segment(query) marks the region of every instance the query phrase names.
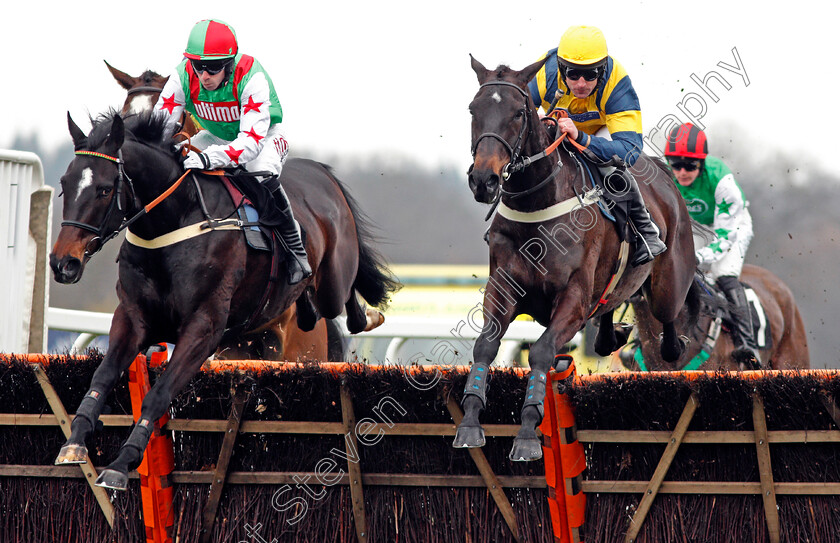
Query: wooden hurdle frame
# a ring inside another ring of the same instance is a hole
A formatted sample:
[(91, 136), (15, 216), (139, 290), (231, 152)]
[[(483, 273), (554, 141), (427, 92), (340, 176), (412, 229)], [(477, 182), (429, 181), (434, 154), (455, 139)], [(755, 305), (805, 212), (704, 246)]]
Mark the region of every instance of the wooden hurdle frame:
[[(361, 473), (358, 464), (351, 464), (337, 483), (349, 486), (357, 540), (368, 541), (363, 488), (373, 485), (451, 487), (486, 487), (498, 507), (515, 541), (520, 541), (514, 512), (503, 488), (548, 488), (548, 499), (555, 542), (580, 543), (587, 494), (622, 493), (642, 495), (624, 539), (627, 543), (635, 542), (658, 494), (761, 495), (771, 543), (780, 541), (781, 531), (776, 503), (776, 495), (840, 495), (840, 482), (806, 483), (773, 481), (769, 443), (840, 443), (840, 430), (767, 431), (763, 400), (757, 390), (752, 394), (753, 431), (687, 431), (700, 402), (694, 392), (690, 395), (674, 428), (670, 431), (576, 430), (573, 410), (567, 395), (568, 387), (609, 378), (651, 379), (660, 375), (675, 376), (672, 372), (604, 374), (576, 376), (573, 361), (563, 373), (551, 372), (541, 429), (544, 445), (545, 476), (496, 476), (480, 448), (468, 450), (481, 475), (430, 475)], [(238, 433), (259, 433), (355, 435), (356, 420), (349, 388), (341, 382), (342, 422), (241, 421), (242, 411), (248, 392), (236, 390), (228, 420), (160, 420), (139, 469), (130, 477), (140, 479), (147, 543), (170, 543), (173, 522), (172, 485), (178, 483), (202, 483), (210, 485), (202, 541), (209, 539), (224, 484), (293, 484), (293, 477), (316, 474), (269, 472), (228, 472), (229, 461)], [(760, 482), (666, 481), (667, 471), (682, 444), (755, 444)], [(665, 444), (665, 449), (650, 481), (589, 480), (584, 477), (585, 464), (584, 443), (630, 443)], [(173, 445), (168, 431), (226, 432), (214, 471), (174, 471)], [(70, 418), (41, 367), (47, 360), (42, 354), (27, 357), (55, 416), (0, 414), (0, 425), (58, 426), (69, 436)], [(0, 466), (0, 476), (83, 477), (88, 481), (108, 522), (113, 525), (114, 510), (104, 490), (93, 485), (97, 472), (91, 464), (82, 464), (80, 470), (72, 466)], [(149, 386), (147, 369), (165, 362), (165, 351), (137, 357), (129, 370), (129, 387), (134, 415), (102, 415), (104, 425), (130, 427)], [(395, 423), (387, 435), (416, 436), (452, 436), (463, 414), (448, 391), (442, 391), (453, 423)], [(212, 362), (207, 365), (212, 370), (258, 370), (273, 366), (261, 361)], [(837, 372), (819, 371), (731, 372), (743, 379), (756, 379), (770, 375), (814, 375), (835, 376)], [(840, 429), (840, 407), (824, 392), (819, 399), (836, 425)], [(515, 436), (518, 425), (486, 425), (487, 436)], [(321, 366), (338, 374), (350, 365), (332, 362)], [(677, 374), (689, 380), (710, 374), (698, 371)]]

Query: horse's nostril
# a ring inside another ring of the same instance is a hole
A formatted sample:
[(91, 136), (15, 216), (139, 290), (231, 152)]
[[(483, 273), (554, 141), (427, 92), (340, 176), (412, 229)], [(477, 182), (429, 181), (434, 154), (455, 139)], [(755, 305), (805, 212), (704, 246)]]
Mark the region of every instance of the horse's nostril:
[(81, 266), (80, 260), (76, 258), (71, 258), (64, 264), (63, 268), (63, 272), (67, 275), (75, 275), (79, 270)]
[(66, 257), (58, 261), (52, 256), (51, 257), (50, 266), (53, 270), (56, 281), (63, 284), (74, 283), (80, 278), (82, 269), (82, 263), (78, 258), (72, 257)]

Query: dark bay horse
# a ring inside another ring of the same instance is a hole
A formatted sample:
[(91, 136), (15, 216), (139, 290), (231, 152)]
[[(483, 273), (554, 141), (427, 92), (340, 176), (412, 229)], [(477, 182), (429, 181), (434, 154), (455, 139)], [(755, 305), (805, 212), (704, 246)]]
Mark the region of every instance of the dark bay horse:
[[(527, 85), (545, 61), (540, 61), (518, 72), (502, 65), (492, 71), (471, 59), (480, 87), (471, 104), (474, 161), (468, 173), (470, 187), (477, 201), (490, 204), (501, 193), (500, 210), (489, 227), (490, 277), (484, 295), (484, 325), (474, 347), (474, 359), (463, 399), (465, 415), (454, 440), (454, 447), (481, 447), (485, 441), (478, 417), (486, 402), (486, 376), (510, 322), (521, 313), (530, 315), (547, 329), (530, 350), (528, 390), (521, 414), (522, 424), (509, 457), (513, 460), (536, 460), (543, 456), (536, 429), (542, 418), (547, 375), (558, 353), (591, 316), (599, 317), (601, 325), (595, 348), (601, 353), (609, 353), (619, 347), (612, 321), (613, 310), (641, 287), (655, 316), (665, 327), (661, 350), (664, 359), (678, 359), (684, 349), (673, 323), (682, 307), (694, 273), (694, 248), (688, 212), (664, 165), (642, 155), (632, 169), (654, 221), (658, 224), (669, 249), (650, 263), (614, 274), (622, 246), (615, 225), (599, 216), (597, 206), (582, 205), (585, 186), (572, 152), (561, 146), (543, 158), (536, 158), (553, 143), (527, 91)], [(569, 362), (560, 357), (555, 368), (565, 371)], [(569, 213), (547, 215), (552, 210), (565, 207)], [(612, 293), (604, 300), (614, 278)], [(502, 216), (502, 206), (509, 210)]]
[[(276, 325), (269, 327), (264, 333), (237, 338), (232, 343), (221, 345), (217, 357), (230, 359), (253, 358), (296, 361), (308, 360), (325, 361), (343, 361), (344, 355), (342, 331), (338, 323), (332, 319), (320, 319), (312, 330), (304, 331), (297, 326), (296, 305), (287, 309)], [(159, 97), (160, 92), (169, 78), (148, 69), (139, 76), (132, 76), (112, 66), (106, 60), (105, 64), (117, 83), (128, 92), (121, 111), (122, 115), (135, 114), (152, 111)], [(189, 135), (195, 135), (200, 129), (192, 116), (186, 113), (183, 124), (183, 132)]]
[[(687, 349), (677, 361), (665, 362), (654, 347), (662, 326), (651, 316), (646, 300), (635, 297), (631, 299), (636, 321), (636, 331), (642, 354), (645, 369), (652, 371), (666, 371), (686, 369), (717, 370), (748, 370), (731, 357), (734, 346), (729, 333), (720, 333), (707, 357), (701, 353), (708, 334), (712, 331), (712, 335), (716, 334), (715, 311), (719, 304), (727, 304), (726, 300), (714, 297), (701, 283), (695, 282), (689, 292), (685, 305), (676, 322), (676, 329), (689, 338)], [(768, 348), (760, 351), (761, 359), (767, 369), (781, 369), (810, 368), (807, 334), (799, 309), (789, 288), (781, 279), (767, 269), (745, 263), (740, 279), (755, 292), (764, 310), (771, 337)], [(640, 369), (635, 361), (630, 367)]]
[(86, 439), (95, 426), (107, 395), (136, 355), (154, 344), (165, 342), (175, 345), (170, 361), (142, 403), (140, 418), (114, 461), (98, 476), (97, 485), (124, 490), (128, 471), (139, 464), (154, 422), (165, 412), (175, 396), (223, 341), (272, 325), (293, 302), (297, 306), (299, 327), (310, 330), (320, 317), (335, 318), (345, 309), (349, 332), (358, 333), (367, 326), (367, 315), (356, 294), (375, 306), (382, 306), (397, 285), (380, 256), (371, 247), (371, 232), (356, 203), (326, 165), (303, 159), (289, 159), (281, 175), (305, 237), (313, 276), (290, 287), (285, 266), (277, 266), (279, 277), (271, 282), (272, 258), (267, 252), (248, 250), (240, 230), (224, 230), (215, 219), (226, 219), (234, 213), (234, 206), (219, 178), (195, 174), (185, 177), (179, 158), (173, 150), (161, 118), (148, 113), (124, 118), (112, 111), (97, 118), (88, 137), (67, 115), (76, 155), (61, 179), (64, 221), (49, 260), (57, 282), (72, 283), (80, 279), (86, 262), (129, 216), (131, 236), (149, 241), (188, 227), (201, 234), (160, 248), (144, 248), (136, 242), (124, 242), (119, 253), (118, 304), (111, 323), (109, 350), (92, 378), (91, 386), (77, 410), (70, 436), (56, 459), (57, 464), (83, 462)]

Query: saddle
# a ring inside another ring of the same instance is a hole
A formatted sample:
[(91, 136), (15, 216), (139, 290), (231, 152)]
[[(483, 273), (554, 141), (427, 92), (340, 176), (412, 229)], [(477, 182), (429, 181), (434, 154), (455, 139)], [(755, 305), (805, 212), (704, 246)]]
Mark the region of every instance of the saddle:
[[(272, 251), (272, 240), (280, 240), (279, 235), (274, 232), (275, 227), (281, 224), (282, 219), (275, 204), (273, 194), (258, 179), (267, 172), (249, 172), (243, 169), (228, 170), (228, 175), (220, 177), (236, 209), (236, 213), (243, 224), (243, 231), (248, 246), (257, 250)], [(276, 252), (280, 263), (285, 260), (287, 251), (282, 243), (277, 243), (284, 250)], [(305, 245), (306, 233), (301, 224), (301, 240)]]
[[(733, 325), (733, 321), (741, 316), (735, 314), (736, 309), (729, 303), (724, 294), (716, 285), (707, 280), (705, 276), (698, 272), (695, 276), (695, 281), (709, 298), (700, 301), (704, 304), (706, 310), (711, 313), (714, 319), (724, 331), (729, 332)], [(746, 317), (751, 320), (755, 345), (762, 350), (772, 348), (772, 336), (766, 314), (758, 296), (752, 288), (745, 283), (741, 282), (744, 288), (749, 306), (749, 313)]]

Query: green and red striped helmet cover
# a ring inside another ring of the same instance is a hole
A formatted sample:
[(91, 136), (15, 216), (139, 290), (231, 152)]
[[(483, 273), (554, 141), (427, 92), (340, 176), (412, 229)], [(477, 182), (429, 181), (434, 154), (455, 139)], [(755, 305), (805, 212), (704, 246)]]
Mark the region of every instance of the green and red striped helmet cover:
[(207, 19), (196, 23), (190, 34), (184, 56), (192, 60), (218, 60), (235, 57), (238, 51), (238, 46), (235, 32), (231, 26), (219, 20)]

